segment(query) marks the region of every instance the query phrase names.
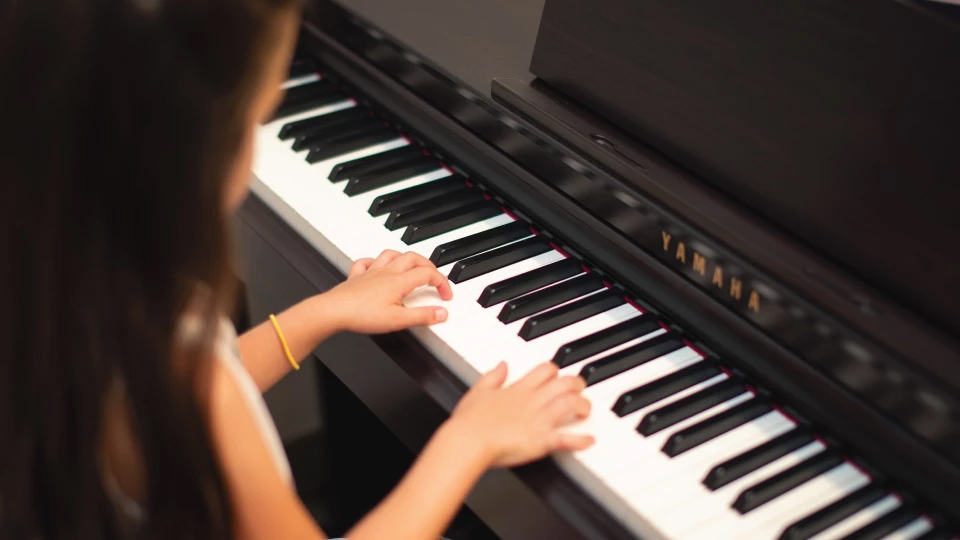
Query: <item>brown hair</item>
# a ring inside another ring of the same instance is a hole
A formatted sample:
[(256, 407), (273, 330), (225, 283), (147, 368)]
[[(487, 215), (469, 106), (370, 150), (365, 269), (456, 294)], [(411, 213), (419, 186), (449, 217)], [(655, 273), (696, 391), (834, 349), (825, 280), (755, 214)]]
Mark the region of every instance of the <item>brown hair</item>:
[[(233, 530), (229, 500), (206, 421), (206, 402), (195, 389), (204, 387), (218, 314), (230, 300), (228, 233), (223, 207), (225, 182), (244, 135), (244, 124), (278, 25), (271, 22), (295, 0), (5, 0), (0, 9), (0, 101), (5, 109), (0, 146), (0, 536), (4, 538), (118, 538), (125, 535), (97, 464), (102, 448), (104, 399), (118, 381), (122, 384), (146, 482), (143, 501), (146, 517), (135, 538), (230, 538)], [(212, 292), (203, 310), (204, 341), (189, 351), (189, 374), (185, 379), (172, 371), (178, 323), (200, 282)]]

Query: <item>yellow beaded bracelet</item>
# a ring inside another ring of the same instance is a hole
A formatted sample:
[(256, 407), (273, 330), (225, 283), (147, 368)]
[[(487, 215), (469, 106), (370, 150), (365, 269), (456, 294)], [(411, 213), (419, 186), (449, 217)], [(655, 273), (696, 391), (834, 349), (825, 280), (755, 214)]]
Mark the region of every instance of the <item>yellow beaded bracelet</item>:
[(294, 358), (290, 350), (286, 340), (282, 332), (276, 317), (273, 313), (268, 316), (273, 325), (287, 359), (294, 370), (298, 370), (301, 368)]

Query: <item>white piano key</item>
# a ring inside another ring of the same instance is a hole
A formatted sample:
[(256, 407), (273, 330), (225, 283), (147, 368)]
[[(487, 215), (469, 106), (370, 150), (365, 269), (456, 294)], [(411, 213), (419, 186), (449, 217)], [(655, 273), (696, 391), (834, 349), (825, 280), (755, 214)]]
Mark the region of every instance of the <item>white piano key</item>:
[(653, 470), (638, 481), (633, 490), (627, 496), (638, 505), (642, 505), (651, 512), (658, 514), (687, 501), (712, 497), (712, 492), (702, 484), (702, 480), (714, 466), (751, 449), (795, 428), (796, 424), (778, 411), (773, 411), (724, 434), (674, 458), (669, 458), (671, 467), (667, 469)]
[(669, 429), (649, 437), (644, 437), (635, 431), (636, 419), (619, 419), (609, 410), (592, 410), (589, 418), (578, 424), (580, 429), (572, 429), (567, 431), (593, 434), (597, 441), (594, 447), (574, 454), (576, 466), (584, 468), (601, 480), (606, 489), (614, 493), (625, 502), (630, 511), (639, 515), (654, 516), (643, 504), (638, 504), (628, 496), (650, 471), (677, 471), (669, 458), (659, 450), (667, 434), (686, 427), (753, 398), (753, 394), (745, 393), (681, 422)]
[(901, 498), (895, 494), (890, 494), (885, 497), (843, 520), (813, 537), (809, 540), (839, 540), (895, 510), (901, 506), (902, 502)]
[(922, 516), (912, 521), (906, 525), (884, 537), (883, 540), (914, 540), (934, 529), (933, 523), (929, 518)]
[(763, 505), (742, 515), (732, 507), (708, 522), (696, 531), (689, 531), (691, 540), (752, 538), (776, 540), (787, 526), (816, 510), (841, 498), (869, 484), (871, 478), (849, 462), (840, 465), (800, 485)]
[[(737, 498), (745, 489), (784, 471), (825, 450), (825, 444), (819, 440), (808, 444), (714, 491), (704, 490), (688, 504), (677, 504), (657, 516), (658, 525), (662, 530), (677, 534), (697, 529), (717, 515), (729, 511)], [(695, 508), (697, 512), (691, 514), (691, 508)]]
[[(627, 453), (618, 452), (614, 446), (608, 446), (583, 456), (583, 460), (589, 463), (592, 468), (602, 474), (616, 475), (616, 488), (626, 494), (634, 491), (634, 487), (650, 469), (643, 463), (657, 462), (657, 466), (669, 467), (670, 458), (660, 451), (667, 439), (675, 432), (683, 429), (754, 398), (753, 393), (745, 392), (728, 400), (679, 422), (668, 428), (649, 436), (644, 436), (636, 431), (637, 423), (627, 420), (620, 423), (621, 431), (632, 437), (638, 437), (642, 442), (638, 451)], [(599, 407), (593, 410), (598, 414), (618, 418), (609, 408)], [(670, 359), (666, 359), (667, 365), (671, 365)], [(683, 355), (683, 350), (667, 356), (679, 353)]]
[(604, 506), (610, 509), (632, 526), (652, 538), (667, 538), (655, 528), (655, 516), (629, 504), (622, 494), (623, 488), (616, 485), (625, 467), (612, 473), (599, 473), (595, 464), (619, 459), (641, 449), (645, 439), (634, 430), (643, 415), (650, 411), (681, 399), (728, 379), (728, 374), (720, 374), (621, 418), (609, 411), (592, 410), (589, 419), (568, 425), (563, 430), (569, 433), (593, 435), (596, 443), (586, 450), (570, 453), (560, 453), (553, 457), (570, 475), (598, 498)]
[(286, 80), (285, 82), (281, 84), (281, 89), (286, 90), (314, 82), (318, 82), (322, 79), (322, 75), (319, 73), (313, 73), (304, 75)]

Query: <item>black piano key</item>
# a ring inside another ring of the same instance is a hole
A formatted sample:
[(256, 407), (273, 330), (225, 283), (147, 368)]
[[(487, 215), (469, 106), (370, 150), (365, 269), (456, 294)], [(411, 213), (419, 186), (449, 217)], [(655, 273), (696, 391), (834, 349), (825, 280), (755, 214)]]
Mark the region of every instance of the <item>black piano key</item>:
[(287, 89), (285, 92), (282, 104), (301, 101), (315, 97), (328, 95), (337, 91), (337, 86), (326, 80), (319, 80)]
[(318, 95), (293, 101), (286, 101), (279, 106), (275, 112), (272, 119), (275, 120), (280, 119), (314, 109), (347, 100), (347, 96), (339, 92), (330, 92), (332, 93)]
[(953, 535), (945, 529), (941, 528), (936, 528), (929, 531), (916, 539), (914, 540), (955, 540), (959, 537)]
[(773, 411), (773, 407), (764, 400), (752, 399), (679, 431), (670, 436), (665, 443), (662, 450), (665, 454), (672, 458), (709, 441), (747, 423)]
[(311, 150), (306, 159), (308, 163), (316, 163), (378, 144), (384, 143), (395, 139), (399, 137), (397, 132), (388, 128), (383, 129), (372, 133), (342, 138), (325, 145), (323, 149)]
[(844, 540), (878, 540), (893, 532), (914, 520), (920, 517), (917, 511), (907, 507), (901, 507), (886, 514), (869, 524), (845, 537)]
[(415, 145), (411, 144), (383, 152), (337, 164), (333, 168), (328, 176), (329, 181), (338, 182), (350, 177), (404, 162), (424, 154), (422, 149)]
[(740, 395), (747, 391), (742, 381), (734, 378), (710, 386), (694, 394), (659, 408), (646, 414), (637, 427), (637, 431), (645, 436), (649, 436), (672, 426), (684, 420)]
[(282, 140), (288, 140), (302, 136), (314, 129), (320, 128), (331, 125), (336, 125), (344, 122), (359, 120), (370, 117), (371, 110), (361, 107), (351, 107), (342, 110), (327, 114), (312, 117), (288, 123), (283, 126), (280, 131), (278, 137)]
[(467, 205), (483, 199), (482, 192), (478, 189), (468, 187), (464, 185), (463, 189), (441, 195), (420, 203), (416, 203), (404, 208), (397, 209), (390, 213), (385, 223), (385, 227), (389, 230), (396, 230), (414, 223), (421, 222), (435, 216)]
[(500, 206), (490, 201), (482, 200), (465, 207), (453, 210), (433, 217), (427, 220), (412, 224), (408, 227), (402, 236), (401, 240), (408, 245), (416, 243), (495, 216), (503, 214)]
[(540, 268), (509, 278), (486, 287), (477, 301), (481, 306), (486, 308), (533, 291), (584, 272), (580, 263), (576, 259), (568, 258)]
[(383, 120), (367, 115), (361, 118), (347, 119), (342, 117), (337, 121), (326, 122), (322, 125), (305, 127), (298, 130), (292, 144), (292, 149), (297, 152), (307, 149), (316, 149), (332, 140), (342, 136), (359, 133), (363, 131), (371, 131), (379, 127), (383, 127), (387, 125)]
[(288, 79), (293, 79), (314, 73), (319, 71), (316, 65), (312, 60), (306, 59), (298, 59), (292, 62), (289, 72), (289, 76)]
[(429, 260), (439, 267), (460, 260), (531, 235), (529, 227), (526, 223), (519, 221), (514, 221), (486, 231), (481, 232), (451, 241), (436, 247)]
[(576, 278), (552, 285), (546, 288), (508, 301), (499, 312), (498, 319), (504, 323), (509, 323), (554, 307), (587, 294), (604, 288), (603, 281), (595, 274), (587, 274)]
[(362, 175), (355, 175), (348, 180), (344, 190), (345, 194), (352, 196), (364, 193), (404, 180), (442, 168), (442, 164), (432, 156), (420, 156), (409, 161), (375, 170)]
[(703, 483), (709, 490), (716, 490), (797, 450), (815, 441), (815, 437), (804, 429), (796, 429), (770, 440), (724, 462), (715, 466), (704, 478)]
[(648, 315), (641, 315), (562, 346), (551, 360), (560, 367), (566, 367), (580, 361), (627, 342), (641, 337), (659, 329), (659, 323), (652, 317)]
[(580, 373), (589, 385), (595, 384), (660, 357), (678, 350), (685, 346), (679, 334), (675, 332), (668, 332), (659, 336), (655, 337), (613, 354), (599, 359), (584, 366)]
[(547, 241), (539, 237), (534, 237), (507, 245), (457, 262), (451, 270), (448, 277), (454, 283), (459, 283), (499, 269), (521, 261), (550, 251), (552, 248)]
[(887, 491), (873, 485), (868, 485), (836, 501), (788, 526), (778, 540), (806, 540), (814, 536), (862, 510), (868, 506), (878, 501), (886, 495)]
[(360, 120), (339, 125), (333, 125), (312, 131), (306, 135), (296, 138), (292, 146), (293, 150), (298, 152), (305, 149), (321, 149), (326, 145), (343, 138), (373, 132), (388, 127), (384, 120), (373, 118), (365, 118)]
[(461, 175), (454, 175), (379, 196), (373, 201), (367, 212), (374, 217), (390, 213), (397, 209), (428, 200), (440, 195), (464, 189), (468, 187)]
[(540, 314), (527, 319), (521, 328), (518, 334), (522, 339), (529, 341), (624, 304), (627, 302), (622, 295), (610, 290), (601, 292)]
[(696, 363), (637, 388), (629, 391), (620, 396), (612, 408), (614, 413), (622, 417), (655, 403), (699, 383), (718, 376), (722, 373), (715, 361), (711, 359)]
[(733, 504), (733, 508), (742, 514), (747, 513), (842, 464), (844, 460), (837, 452), (828, 449), (784, 471), (745, 489), (738, 497)]

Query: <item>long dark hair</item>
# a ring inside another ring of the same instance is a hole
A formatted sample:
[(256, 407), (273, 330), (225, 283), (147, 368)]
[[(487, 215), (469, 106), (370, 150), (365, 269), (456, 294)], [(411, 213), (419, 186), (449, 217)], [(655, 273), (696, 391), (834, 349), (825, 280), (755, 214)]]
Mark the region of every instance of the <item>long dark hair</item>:
[[(117, 538), (125, 535), (99, 465), (103, 449), (105, 400), (109, 391), (120, 383), (142, 466), (146, 517), (136, 538), (229, 538), (233, 531), (228, 493), (212, 445), (204, 389), (218, 314), (230, 301), (225, 183), (244, 136), (244, 124), (277, 30), (280, 10), (295, 8), (290, 0), (0, 0), (0, 235), (0, 538)], [(177, 325), (200, 283), (210, 292), (201, 308), (205, 338), (188, 350), (178, 346)]]

